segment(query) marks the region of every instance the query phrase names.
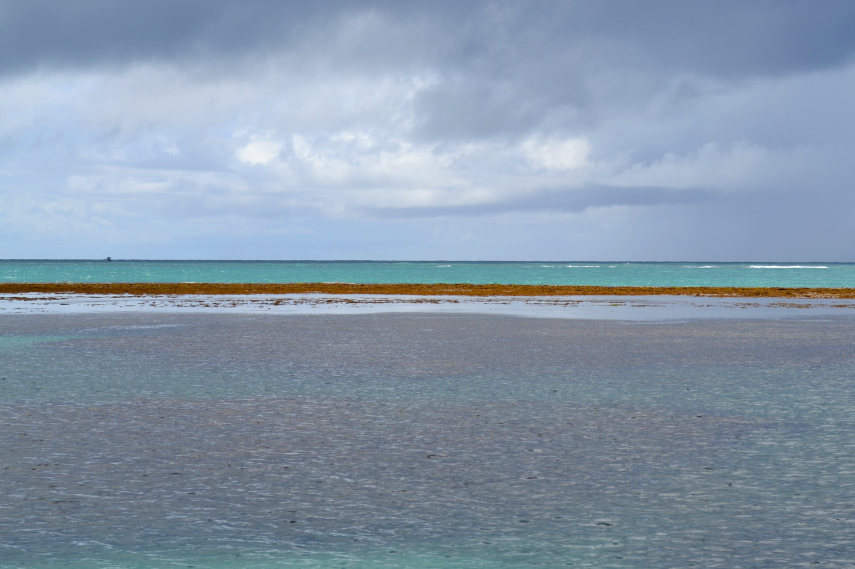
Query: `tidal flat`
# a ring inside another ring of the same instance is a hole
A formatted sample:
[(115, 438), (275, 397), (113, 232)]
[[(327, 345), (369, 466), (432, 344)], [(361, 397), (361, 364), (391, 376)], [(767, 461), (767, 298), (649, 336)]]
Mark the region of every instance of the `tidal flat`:
[(855, 562), (855, 419), (855, 317), (816, 315), (808, 310), (799, 318), (625, 321), (514, 317), (486, 314), (296, 314), (206, 313), (0, 314), (0, 536), (0, 567), (352, 567), (771, 567), (851, 567)]

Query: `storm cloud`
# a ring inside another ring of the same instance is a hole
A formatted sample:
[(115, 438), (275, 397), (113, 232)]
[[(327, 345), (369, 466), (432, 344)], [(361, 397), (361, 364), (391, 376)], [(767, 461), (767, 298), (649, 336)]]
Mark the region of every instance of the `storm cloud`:
[(855, 260), (853, 135), (855, 78), (855, 4), (848, 2), (402, 2), (154, 1), (142, 3), (74, 0), (67, 2), (0, 2), (0, 257), (265, 258)]

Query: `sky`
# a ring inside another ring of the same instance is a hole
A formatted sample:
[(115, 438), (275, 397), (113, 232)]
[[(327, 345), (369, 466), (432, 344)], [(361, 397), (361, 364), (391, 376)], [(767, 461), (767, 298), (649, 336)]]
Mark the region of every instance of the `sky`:
[(75, 0), (0, 0), (0, 258), (300, 259), (601, 260), (764, 260), (855, 261), (855, 3), (848, 0), (451, 1)]

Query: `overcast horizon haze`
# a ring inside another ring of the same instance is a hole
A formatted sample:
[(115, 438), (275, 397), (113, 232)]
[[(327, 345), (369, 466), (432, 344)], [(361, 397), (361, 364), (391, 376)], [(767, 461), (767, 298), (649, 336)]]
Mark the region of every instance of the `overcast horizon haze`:
[(475, 1), (468, 2), (147, 0), (0, 1), (0, 258), (487, 260), (760, 261), (855, 261), (855, 1)]

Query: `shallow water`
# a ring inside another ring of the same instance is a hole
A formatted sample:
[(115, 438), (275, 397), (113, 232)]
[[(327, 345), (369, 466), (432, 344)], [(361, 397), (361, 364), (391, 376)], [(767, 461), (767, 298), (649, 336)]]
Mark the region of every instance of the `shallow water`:
[(306, 315), (113, 313), (109, 314), (0, 315), (0, 485), (0, 567), (460, 567), (800, 567), (851, 567), (855, 562), (855, 443), (852, 439), (855, 398), (855, 319), (656, 322), (615, 322), (436, 314)]

